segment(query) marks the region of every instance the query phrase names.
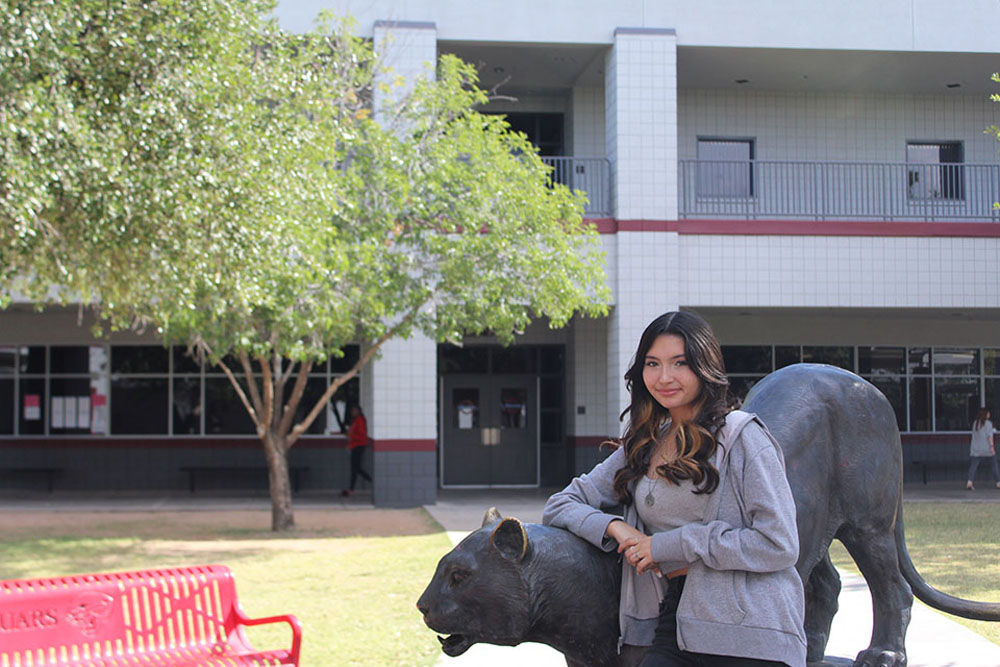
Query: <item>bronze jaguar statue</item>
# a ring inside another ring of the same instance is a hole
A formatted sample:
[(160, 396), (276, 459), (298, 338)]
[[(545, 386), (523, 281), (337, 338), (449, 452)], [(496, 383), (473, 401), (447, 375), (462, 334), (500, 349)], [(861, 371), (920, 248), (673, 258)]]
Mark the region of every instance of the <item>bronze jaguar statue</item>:
[[(970, 601), (947, 595), (929, 586), (917, 572), (906, 549), (902, 513), (902, 452), (895, 414), (888, 400), (870, 383), (848, 371), (826, 365), (798, 364), (771, 373), (749, 392), (743, 409), (759, 415), (783, 449), (789, 483), (797, 505), (800, 552), (797, 568), (805, 585), (808, 662), (819, 663), (823, 660), (841, 586), (838, 574), (829, 558), (829, 546), (834, 537), (842, 541), (867, 581), (873, 600), (873, 628), (870, 645), (857, 656), (854, 667), (906, 667), (905, 635), (914, 595), (933, 608), (967, 618), (1000, 622), (1000, 604)], [(617, 601), (620, 572), (616, 554), (603, 553), (566, 532), (488, 513), (483, 526), (440, 560), (435, 575), (417, 604), (428, 627), (451, 636), (441, 642), (445, 653), (456, 656), (478, 641), (512, 646), (524, 641), (543, 642), (563, 652), (570, 667), (619, 667)]]

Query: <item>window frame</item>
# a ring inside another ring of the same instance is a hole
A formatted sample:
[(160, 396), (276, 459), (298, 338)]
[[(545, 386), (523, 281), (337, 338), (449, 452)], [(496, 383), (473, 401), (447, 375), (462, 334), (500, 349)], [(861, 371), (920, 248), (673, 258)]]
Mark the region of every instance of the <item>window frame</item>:
[[(907, 140), (906, 145), (907, 201), (912, 204), (927, 203), (962, 203), (966, 201), (967, 189), (966, 185), (964, 140)], [(937, 147), (937, 161), (925, 161), (912, 158), (917, 156), (911, 153), (911, 149)], [(953, 159), (948, 159), (949, 148), (954, 150)], [(935, 188), (922, 194), (918, 192), (929, 187)]]
[[(754, 200), (757, 195), (756, 172), (755, 166), (757, 141), (755, 137), (727, 137), (710, 135), (712, 136), (696, 136), (696, 151), (695, 196), (699, 199), (734, 200), (739, 201)], [(739, 157), (731, 160), (722, 160), (703, 157), (702, 146), (746, 145), (748, 158)], [(726, 173), (731, 169), (732, 173)]]

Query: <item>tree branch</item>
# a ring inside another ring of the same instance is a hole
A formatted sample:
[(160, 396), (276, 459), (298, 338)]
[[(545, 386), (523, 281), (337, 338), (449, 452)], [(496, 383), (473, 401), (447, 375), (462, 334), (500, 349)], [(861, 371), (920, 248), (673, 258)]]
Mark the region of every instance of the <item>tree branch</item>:
[(292, 393), (284, 407), (281, 421), (278, 427), (278, 433), (286, 433), (291, 426), (296, 410), (304, 392), (307, 382), (309, 374), (313, 365), (312, 360), (300, 363), (298, 375)]
[(385, 342), (396, 335), (403, 326), (411, 322), (423, 304), (420, 305), (405, 316), (397, 325), (386, 332), (363, 354), (352, 368), (332, 383), (318, 400), (312, 409), (302, 421), (295, 425), (286, 441), (289, 448), (294, 444), (301, 435), (313, 422), (327, 403), (341, 386), (358, 375), (360, 371), (370, 360)]
[[(264, 414), (264, 407), (262, 404), (260, 394), (254, 378), (252, 366), (249, 358), (246, 352), (241, 351), (239, 357), (249, 389), (250, 397), (256, 413), (260, 415)], [(263, 425), (268, 425), (268, 420), (260, 420)]]
[[(236, 391), (238, 396), (251, 417), (259, 435), (261, 432), (261, 424), (257, 414), (239, 383), (232, 372), (223, 362), (221, 358), (218, 363)], [(212, 354), (211, 348), (203, 340), (197, 343), (208, 355)]]
[(273, 376), (268, 362), (265, 357), (261, 356), (256, 358), (262, 370), (262, 382), (264, 394), (263, 398), (265, 411), (263, 421), (269, 428), (271, 427), (274, 413), (274, 393)]

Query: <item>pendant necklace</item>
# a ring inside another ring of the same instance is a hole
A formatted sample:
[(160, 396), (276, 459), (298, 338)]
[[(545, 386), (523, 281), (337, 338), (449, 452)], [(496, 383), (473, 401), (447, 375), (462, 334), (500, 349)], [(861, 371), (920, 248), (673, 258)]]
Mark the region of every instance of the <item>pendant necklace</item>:
[(644, 499), (646, 506), (650, 507), (654, 506), (655, 500), (653, 493), (653, 485), (654, 481), (646, 477), (647, 483), (649, 488), (647, 493)]

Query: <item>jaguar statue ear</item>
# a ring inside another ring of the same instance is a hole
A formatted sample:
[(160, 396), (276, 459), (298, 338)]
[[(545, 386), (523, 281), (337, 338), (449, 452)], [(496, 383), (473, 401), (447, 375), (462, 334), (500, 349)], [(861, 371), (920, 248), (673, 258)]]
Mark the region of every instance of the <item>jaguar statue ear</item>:
[(515, 518), (504, 518), (496, 527), (491, 534), (490, 541), (492, 545), (505, 559), (516, 562), (520, 562), (526, 554), (528, 549), (528, 539), (525, 528), (521, 521)]
[(490, 507), (486, 512), (482, 523), (482, 527), (487, 527), (485, 526), (491, 525), (499, 521), (503, 518), (499, 512), (496, 507)]

